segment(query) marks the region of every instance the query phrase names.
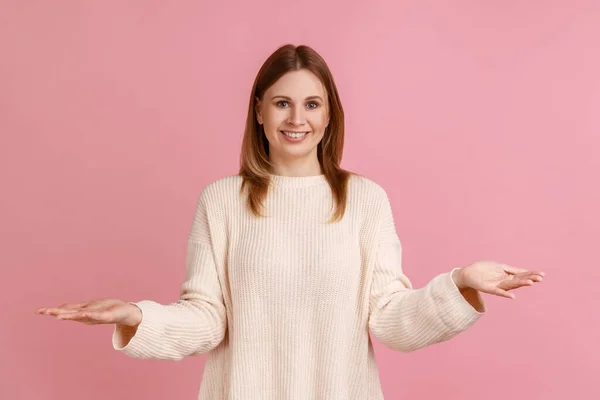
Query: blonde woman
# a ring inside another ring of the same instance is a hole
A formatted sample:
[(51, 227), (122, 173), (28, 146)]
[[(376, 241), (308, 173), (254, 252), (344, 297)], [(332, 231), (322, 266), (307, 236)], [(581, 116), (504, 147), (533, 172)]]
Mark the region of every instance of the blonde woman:
[(200, 400), (232, 399), (255, 400), (377, 400), (383, 398), (370, 333), (390, 349), (407, 352), (451, 339), (474, 324), (486, 312), (481, 292), (514, 299), (513, 290), (542, 281), (544, 274), (490, 261), (481, 261), (437, 275), (425, 287), (415, 290), (401, 268), (402, 247), (396, 232), (390, 203), (384, 189), (372, 180), (340, 168), (344, 141), (344, 112), (332, 74), (322, 57), (309, 46), (285, 45), (273, 52), (257, 74), (250, 98), (239, 173), (210, 183), (200, 193), (188, 240), (187, 275), (178, 300), (167, 306), (147, 299), (134, 303), (109, 298), (36, 310), (40, 313), (87, 324), (114, 324), (113, 347), (132, 357), (177, 360), (188, 356), (209, 353), (198, 396)]

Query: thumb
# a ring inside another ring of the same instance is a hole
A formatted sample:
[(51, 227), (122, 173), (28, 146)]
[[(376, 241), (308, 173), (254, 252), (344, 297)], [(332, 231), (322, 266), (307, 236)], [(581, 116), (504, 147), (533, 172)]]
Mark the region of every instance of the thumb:
[(515, 299), (516, 297), (514, 293), (508, 291), (496, 286), (493, 286), (488, 288), (484, 291), (490, 294), (502, 297), (510, 298), (511, 299)]

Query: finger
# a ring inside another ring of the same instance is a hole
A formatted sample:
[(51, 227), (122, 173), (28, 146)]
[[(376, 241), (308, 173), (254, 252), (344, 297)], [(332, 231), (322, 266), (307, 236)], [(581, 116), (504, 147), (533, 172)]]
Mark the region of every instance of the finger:
[(519, 288), (525, 286), (531, 286), (534, 284), (533, 280), (520, 278), (514, 278), (516, 279), (508, 280), (508, 279), (500, 283), (498, 286), (501, 290), (511, 290)]
[(61, 320), (77, 320), (83, 318), (80, 312), (69, 312), (71, 313), (67, 313), (57, 314), (55, 315), (56, 319)]
[(43, 310), (43, 314), (50, 315), (57, 315), (60, 313), (60, 309), (56, 308), (46, 308)]
[(533, 276), (538, 276), (542, 278), (545, 276), (545, 273), (541, 271), (524, 270), (524, 271), (516, 273), (515, 275), (518, 276), (522, 277)]
[(494, 286), (487, 289), (486, 292), (495, 295), (512, 299), (515, 299), (516, 297), (514, 293), (511, 293), (506, 290)]
[(521, 272), (515, 275), (519, 276), (536, 275), (544, 277), (544, 273), (540, 271), (524, 271), (526, 272)]
[(62, 315), (55, 317), (59, 320), (64, 320), (78, 322), (83, 323), (89, 325), (102, 323), (83, 315), (80, 313), (71, 313), (73, 314)]
[(81, 312), (81, 316), (97, 323), (111, 323), (114, 319), (113, 314), (109, 311), (101, 311), (85, 310)]
[(516, 275), (517, 274), (524, 273), (528, 272), (528, 270), (523, 268), (520, 268), (504, 264), (503, 267), (504, 271), (510, 274)]
[(60, 309), (56, 307), (43, 307), (36, 309), (35, 313), (42, 314), (55, 313)]
[(87, 302), (75, 303), (66, 303), (58, 307), (58, 308), (66, 310), (68, 310), (84, 308), (90, 303), (86, 301)]
[(87, 306), (89, 302), (83, 302), (81, 303), (67, 303), (62, 305), (58, 307), (42, 308), (40, 308), (36, 311), (39, 313), (46, 314), (50, 314), (54, 315), (61, 312), (73, 310), (77, 310), (83, 308)]
[(515, 288), (517, 288), (525, 286), (532, 286), (534, 283), (534, 281), (530, 279), (523, 279), (518, 281), (518, 286)]
[(516, 275), (513, 275), (517, 278), (527, 280), (531, 280), (535, 282), (539, 282), (543, 281), (543, 276), (536, 272), (530, 272), (526, 273)]
[(73, 313), (73, 312), (77, 312), (80, 310), (75, 310), (71, 309), (67, 310), (59, 308), (49, 308), (44, 311), (44, 314), (49, 315), (57, 316), (57, 315)]
[(541, 275), (537, 273), (532, 273), (527, 276), (524, 277), (524, 278), (532, 280), (536, 282), (540, 282), (543, 281), (543, 275)]
[(77, 312), (63, 313), (56, 316), (57, 319), (62, 320), (68, 320), (86, 323), (91, 324), (95, 324), (106, 323), (106, 321), (97, 315), (92, 315), (91, 313), (82, 311)]

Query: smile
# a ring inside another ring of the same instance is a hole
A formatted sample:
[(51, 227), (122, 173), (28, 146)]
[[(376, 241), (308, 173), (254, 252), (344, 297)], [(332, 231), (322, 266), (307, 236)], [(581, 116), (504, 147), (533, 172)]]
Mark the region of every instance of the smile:
[(285, 131), (281, 131), (284, 135), (288, 136), (288, 137), (296, 139), (304, 137), (308, 132), (297, 132)]

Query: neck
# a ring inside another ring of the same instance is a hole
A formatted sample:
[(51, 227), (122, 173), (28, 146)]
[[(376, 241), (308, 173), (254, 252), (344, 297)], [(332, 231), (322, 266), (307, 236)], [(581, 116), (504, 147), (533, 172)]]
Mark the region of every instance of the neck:
[(271, 173), (275, 175), (297, 177), (312, 176), (321, 175), (322, 173), (320, 165), (317, 158), (315, 157), (308, 159), (308, 158), (289, 160), (284, 161), (280, 160), (272, 159), (273, 166)]

